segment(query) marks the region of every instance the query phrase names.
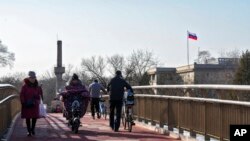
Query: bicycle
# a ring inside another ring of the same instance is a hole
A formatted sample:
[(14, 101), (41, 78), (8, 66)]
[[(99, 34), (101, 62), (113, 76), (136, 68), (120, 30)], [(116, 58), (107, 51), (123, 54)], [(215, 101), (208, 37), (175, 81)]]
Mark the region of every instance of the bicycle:
[(122, 123), (124, 127), (125, 131), (127, 129), (130, 133), (132, 130), (132, 126), (135, 125), (133, 121), (132, 106), (134, 105), (126, 105), (126, 103), (125, 101), (122, 109)]

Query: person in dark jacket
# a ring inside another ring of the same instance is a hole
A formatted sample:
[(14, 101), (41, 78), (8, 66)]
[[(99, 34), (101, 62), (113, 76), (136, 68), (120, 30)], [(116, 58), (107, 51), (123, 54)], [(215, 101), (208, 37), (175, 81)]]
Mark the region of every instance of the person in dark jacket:
[[(42, 88), (38, 85), (38, 81), (37, 81), (35, 72), (31, 71), (28, 73), (29, 77), (24, 79), (24, 84), (22, 87), (20, 95), (21, 105), (22, 103), (21, 112), (21, 118), (22, 118), (26, 119), (26, 123), (28, 132), (27, 136), (35, 135), (35, 128), (37, 119), (40, 118), (39, 115), (39, 106), (41, 98), (43, 99), (43, 95)], [(32, 126), (31, 123), (31, 118), (32, 120)]]
[[(110, 122), (110, 126), (116, 133), (119, 129), (120, 125), (121, 112), (123, 103), (124, 92), (124, 88), (130, 89), (132, 93), (133, 91), (133, 90), (129, 84), (123, 79), (121, 71), (117, 70), (119, 71), (116, 71), (116, 76), (113, 78), (111, 80), (108, 85), (107, 90), (109, 93), (110, 91), (110, 119), (109, 117)], [(116, 109), (116, 120), (114, 120), (114, 112)]]

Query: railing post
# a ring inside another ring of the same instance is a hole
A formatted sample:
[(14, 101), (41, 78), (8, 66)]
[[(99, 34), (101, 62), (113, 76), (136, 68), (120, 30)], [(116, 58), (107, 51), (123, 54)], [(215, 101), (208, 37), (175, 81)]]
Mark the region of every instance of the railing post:
[[(193, 121), (194, 122), (193, 118), (192, 117), (190, 120), (191, 120), (191, 125), (192, 123), (190, 130), (190, 136), (195, 138), (196, 137), (196, 133), (193, 131), (194, 125)], [(192, 99), (190, 102), (191, 107), (193, 107), (193, 104), (194, 106)], [(192, 109), (191, 111), (191, 115), (194, 115), (194, 111)]]
[(139, 106), (140, 108), (139, 104), (140, 106), (139, 99), (141, 97), (136, 97), (137, 101), (136, 105), (137, 111), (136, 109), (137, 113), (136, 112), (137, 116), (137, 120), (139, 121), (140, 117), (139, 119), (140, 115), (139, 117), (140, 112), (140, 110)]
[(220, 119), (220, 126), (219, 124), (220, 129), (220, 133), (219, 138), (220, 136), (219, 140), (222, 141), (223, 141), (223, 116), (224, 118), (223, 111), (223, 104), (220, 104), (220, 116), (221, 114)]
[[(158, 113), (159, 113), (158, 117), (159, 115), (159, 123), (160, 127), (163, 127), (163, 123), (161, 113), (163, 112), (159, 111)], [(162, 101), (163, 100), (159, 99), (160, 104), (159, 105), (159, 109), (163, 110), (161, 109), (163, 109), (162, 106)]]
[(204, 104), (204, 113), (205, 111), (204, 116), (205, 114), (204, 119), (205, 117), (204, 122), (204, 127), (205, 127), (204, 131), (204, 135), (205, 141), (210, 140), (210, 138), (207, 134), (207, 103), (205, 100), (203, 104)]
[(151, 125), (153, 125), (153, 114), (152, 116), (153, 112), (152, 109), (153, 111), (153, 104), (154, 98), (149, 98), (148, 96), (147, 100), (148, 98), (147, 102), (148, 100), (148, 104), (149, 106), (148, 110), (149, 116), (148, 114), (149, 122), (151, 122)]
[(170, 104), (170, 99), (168, 97), (167, 102), (168, 100), (167, 106), (168, 104), (167, 108), (168, 106), (167, 111), (167, 118), (168, 128), (169, 130), (173, 130), (172, 124), (171, 126), (170, 123), (171, 125), (170, 120), (170, 113), (169, 115), (170, 111), (169, 113), (170, 109), (170, 105), (169, 102)]
[(178, 99), (178, 124), (179, 136), (180, 138), (180, 134), (183, 134), (183, 130), (180, 125), (180, 105), (181, 101), (182, 100)]

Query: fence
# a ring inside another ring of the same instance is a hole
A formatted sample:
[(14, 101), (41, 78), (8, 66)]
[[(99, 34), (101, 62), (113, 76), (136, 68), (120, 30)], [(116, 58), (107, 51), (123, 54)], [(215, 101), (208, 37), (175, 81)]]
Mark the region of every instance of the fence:
[(15, 94), (17, 90), (16, 89), (14, 86), (7, 84), (0, 84), (0, 101), (10, 95), (13, 94), (14, 90), (15, 92)]
[[(134, 87), (136, 94), (136, 104), (134, 107), (134, 111), (135, 117), (139, 120), (144, 120), (150, 122), (154, 124), (158, 124), (162, 127), (167, 124), (168, 129), (171, 130), (174, 128), (178, 128), (181, 134), (185, 130), (190, 131), (191, 136), (195, 136), (197, 134), (204, 134), (206, 141), (211, 137), (220, 139), (221, 140), (229, 140), (229, 130), (230, 124), (250, 124), (250, 102), (244, 101), (224, 100), (230, 98), (226, 95), (233, 94), (241, 100), (241, 96), (237, 96), (237, 94), (250, 94), (250, 86), (222, 85), (166, 85), (164, 86), (138, 86)], [(219, 95), (218, 99), (206, 98), (211, 90), (214, 95)], [(157, 91), (158, 95), (152, 94)], [(194, 97), (198, 95), (200, 97)], [(173, 95), (175, 96), (168, 96)]]
[(10, 125), (13, 119), (20, 111), (20, 102), (19, 97), (17, 94), (18, 92), (14, 86), (10, 85), (0, 85), (0, 137), (2, 136)]

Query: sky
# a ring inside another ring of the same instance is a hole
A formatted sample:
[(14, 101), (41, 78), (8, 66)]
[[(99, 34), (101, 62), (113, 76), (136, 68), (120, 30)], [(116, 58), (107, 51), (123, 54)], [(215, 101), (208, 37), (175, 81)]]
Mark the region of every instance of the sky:
[(0, 39), (16, 57), (13, 68), (6, 67), (0, 69), (0, 76), (16, 72), (25, 72), (32, 70), (36, 71), (40, 75), (46, 71), (51, 71), (56, 64), (56, 43), (57, 39), (63, 40), (63, 65), (72, 64), (79, 68), (82, 58), (93, 56), (109, 56), (116, 54), (127, 56), (134, 50), (140, 49), (152, 51), (164, 67), (175, 67), (187, 65), (187, 30), (198, 35), (198, 41), (189, 40), (190, 54), (190, 62), (192, 62), (197, 58), (198, 50), (208, 50), (214, 57), (218, 57), (219, 53), (236, 49), (243, 51), (250, 48), (250, 1), (248, 0), (186, 0), (7, 0), (0, 0)]

